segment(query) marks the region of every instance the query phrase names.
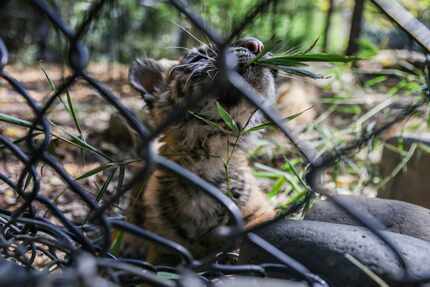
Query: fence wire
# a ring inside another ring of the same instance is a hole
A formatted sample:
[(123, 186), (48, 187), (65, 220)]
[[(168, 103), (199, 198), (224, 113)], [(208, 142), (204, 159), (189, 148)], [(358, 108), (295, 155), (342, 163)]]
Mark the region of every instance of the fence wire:
[[(18, 194), (24, 203), (12, 212), (0, 207), (0, 286), (107, 286), (148, 283), (154, 286), (195, 286), (190, 283), (197, 279), (204, 286), (209, 286), (214, 275), (237, 274), (264, 277), (271, 271), (287, 270), (296, 274), (296, 279), (304, 281), (310, 286), (329, 286), (318, 275), (311, 272), (302, 264), (277, 248), (258, 235), (255, 231), (283, 219), (281, 216), (245, 232), (240, 210), (230, 199), (215, 187), (176, 163), (156, 153), (152, 147), (156, 138), (169, 126), (184, 117), (186, 109), (178, 107), (154, 132), (124, 105), (115, 94), (97, 80), (89, 75), (86, 69), (90, 60), (89, 51), (83, 39), (101, 11), (110, 2), (103, 0), (94, 2), (76, 29), (71, 29), (45, 0), (30, 0), (28, 5), (34, 5), (62, 35), (68, 44), (68, 62), (72, 72), (55, 90), (46, 102), (42, 104), (32, 97), (22, 83), (3, 69), (8, 63), (8, 50), (0, 38), (0, 76), (6, 84), (22, 98), (31, 110), (34, 118), (25, 137), (25, 149), (4, 135), (0, 135), (0, 143), (24, 166), (17, 181), (13, 181), (5, 174), (0, 173), (0, 179)], [(142, 171), (100, 205), (85, 187), (68, 174), (62, 165), (48, 150), (53, 136), (47, 113), (61, 95), (79, 81), (83, 81), (91, 87), (123, 117), (141, 139), (145, 165)], [(139, 227), (108, 215), (107, 210), (129, 191), (137, 181), (141, 181), (148, 177), (152, 167), (161, 167), (179, 175), (221, 204), (229, 213), (232, 223), (220, 239), (232, 242), (245, 238), (278, 260), (279, 264), (243, 265), (220, 264), (214, 256), (196, 260), (187, 249), (179, 244)], [(227, 37), (223, 37), (180, 0), (169, 0), (168, 4), (181, 13), (222, 51), (218, 57), (219, 71), (226, 76), (221, 78), (225, 84), (234, 87), (276, 125), (298, 150), (309, 165), (306, 181), (312, 192), (324, 195), (380, 238), (394, 253), (404, 270), (402, 281), (412, 283), (430, 281), (430, 273), (420, 277), (410, 273), (406, 262), (395, 243), (381, 232), (379, 224), (367, 214), (361, 214), (354, 207), (333, 196), (322, 187), (320, 176), (325, 170), (387, 129), (393, 124), (411, 115), (421, 106), (427, 102), (428, 98), (406, 108), (386, 124), (363, 135), (357, 140), (319, 156), (315, 149), (299, 139), (283, 122), (280, 116), (270, 108), (261, 105), (253, 88), (227, 63), (225, 52), (230, 42), (246, 28), (258, 15), (266, 10), (273, 0), (261, 1), (232, 31)], [(179, 267), (151, 265), (143, 260), (118, 258), (109, 252), (113, 229), (122, 230), (169, 249), (181, 257), (183, 264)], [(75, 194), (89, 207), (90, 215), (87, 224), (79, 224), (68, 219), (52, 200), (42, 194), (41, 175), (37, 168), (43, 163), (55, 171), (67, 185), (69, 190)], [(422, 35), (411, 33), (412, 27), (406, 25), (385, 6), (384, 1), (375, 1), (376, 5), (394, 20), (427, 50), (427, 41), (422, 39)], [(49, 221), (37, 215), (34, 203), (44, 206), (60, 224)], [(156, 274), (163, 271), (178, 274), (178, 281), (161, 280)], [(41, 271), (36, 271), (37, 253), (42, 253), (49, 259)], [(42, 133), (42, 140), (35, 141), (36, 134), (39, 138)]]

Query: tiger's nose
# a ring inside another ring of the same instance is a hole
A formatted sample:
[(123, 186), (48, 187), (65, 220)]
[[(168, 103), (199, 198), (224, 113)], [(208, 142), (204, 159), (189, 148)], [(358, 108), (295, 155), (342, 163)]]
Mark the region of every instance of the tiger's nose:
[(262, 42), (256, 38), (252, 37), (246, 37), (242, 39), (238, 41), (237, 41), (236, 45), (242, 47), (246, 48), (251, 52), (256, 55), (262, 52), (264, 48), (264, 46)]

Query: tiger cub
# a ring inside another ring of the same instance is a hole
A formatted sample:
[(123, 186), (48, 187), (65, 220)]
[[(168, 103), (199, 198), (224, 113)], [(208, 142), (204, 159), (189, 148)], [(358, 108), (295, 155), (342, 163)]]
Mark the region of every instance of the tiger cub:
[[(232, 87), (217, 84), (217, 77), (221, 76), (217, 61), (218, 52), (214, 47), (203, 46), (191, 50), (177, 63), (168, 69), (155, 60), (147, 58), (136, 60), (130, 69), (129, 79), (133, 87), (144, 93), (148, 118), (151, 124), (156, 127), (173, 111), (173, 107), (186, 101), (192, 104), (186, 118), (166, 128), (160, 140), (159, 154), (179, 164), (215, 186), (234, 201), (240, 209), (247, 229), (274, 217), (276, 211), (259, 189), (247, 160), (247, 144), (250, 140), (248, 134), (238, 136), (230, 131), (222, 119), (218, 110), (220, 105), (229, 113), (241, 130), (262, 123), (263, 117), (239, 92)], [(226, 209), (205, 193), (174, 173), (161, 169), (156, 169), (145, 186), (134, 189), (126, 211), (128, 221), (179, 243), (188, 249), (195, 258), (200, 258), (226, 244), (213, 237), (214, 228), (230, 223)], [(276, 100), (274, 77), (273, 72), (267, 68), (249, 63), (263, 51), (263, 44), (256, 38), (245, 38), (238, 41), (228, 48), (227, 55), (229, 61), (235, 61), (237, 70), (246, 81), (251, 84), (264, 104), (273, 104)], [(159, 264), (169, 257), (169, 252), (149, 242), (142, 242), (128, 234), (125, 238), (125, 247), (135, 255), (144, 251), (147, 261), (154, 264)], [(212, 125), (203, 118), (217, 124)]]

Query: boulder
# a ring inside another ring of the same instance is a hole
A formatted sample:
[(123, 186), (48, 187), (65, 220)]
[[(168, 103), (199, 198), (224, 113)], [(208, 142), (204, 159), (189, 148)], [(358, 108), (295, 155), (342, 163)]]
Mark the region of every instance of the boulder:
[[(402, 282), (403, 268), (394, 254), (388, 247), (365, 228), (356, 226), (304, 220), (300, 221), (290, 220), (284, 220), (266, 227), (258, 232), (260, 236), (304, 265), (312, 272), (324, 279), (331, 286), (379, 286), (366, 273), (348, 260), (344, 254), (349, 254), (378, 275), (391, 286), (414, 286)], [(383, 231), (384, 235), (394, 242), (408, 265), (412, 276), (423, 276), (430, 272), (430, 244), (423, 240), (400, 234), (387, 231)], [(278, 262), (274, 257), (245, 240), (241, 247), (240, 264), (253, 264), (267, 262)], [(293, 274), (283, 272), (269, 275), (283, 278), (290, 278)]]
[[(310, 285), (302, 282), (297, 282), (286, 280), (277, 279), (271, 278), (258, 278), (254, 277), (236, 276), (227, 276), (220, 279), (216, 282), (214, 284), (215, 287), (287, 287), (305, 287)], [(205, 285), (200, 285), (203, 286)]]
[(35, 279), (37, 278), (34, 273), (30, 272), (23, 267), (12, 261), (5, 260), (0, 254), (0, 286), (17, 287), (27, 287), (34, 286)]
[[(404, 234), (424, 240), (430, 241), (430, 210), (416, 205), (400, 201), (374, 198), (370, 198), (358, 196), (338, 195), (337, 198), (348, 205), (353, 207), (361, 214), (369, 214), (377, 219), (385, 226), (388, 231)], [(305, 216), (305, 220), (318, 221), (352, 225), (360, 225), (344, 211), (338, 207), (330, 200), (318, 200), (312, 206)]]
[[(378, 193), (378, 197), (404, 201), (425, 207), (430, 209), (430, 176), (427, 174), (430, 169), (430, 155), (428, 148), (430, 145), (430, 134), (417, 136), (413, 135), (405, 136), (401, 139), (398, 136), (387, 141), (390, 145), (396, 145), (398, 141), (402, 139), (406, 151), (409, 150), (414, 143), (418, 145), (414, 153), (403, 169), (394, 176)], [(381, 162), (381, 174), (383, 178), (389, 177), (393, 175), (393, 171), (398, 167), (404, 157), (388, 146), (384, 146)]]

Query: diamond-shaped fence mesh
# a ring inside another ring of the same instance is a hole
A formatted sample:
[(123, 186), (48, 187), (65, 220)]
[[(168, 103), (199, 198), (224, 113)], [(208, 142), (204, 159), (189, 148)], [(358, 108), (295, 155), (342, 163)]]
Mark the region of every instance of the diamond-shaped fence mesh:
[[(230, 198), (218, 190), (212, 185), (176, 163), (158, 154), (152, 146), (156, 138), (170, 125), (183, 118), (187, 107), (178, 107), (157, 129), (152, 130), (122, 103), (117, 95), (88, 73), (86, 68), (90, 61), (89, 51), (83, 39), (92, 23), (96, 22), (99, 14), (109, 1), (94, 1), (84, 18), (75, 30), (71, 29), (45, 0), (30, 0), (26, 5), (34, 5), (61, 34), (68, 44), (68, 65), (72, 71), (43, 103), (35, 99), (19, 80), (19, 75), (11, 75), (3, 68), (8, 65), (8, 50), (0, 38), (0, 77), (5, 84), (18, 95), (31, 110), (33, 117), (23, 140), (25, 144), (15, 142), (6, 136), (0, 135), (2, 149), (6, 149), (23, 165), (18, 180), (14, 181), (5, 174), (0, 173), (0, 179), (18, 194), (23, 201), (22, 205), (12, 211), (0, 208), (0, 286), (104, 286), (149, 284), (155, 286), (196, 286), (214, 284), (214, 278), (227, 274), (239, 274), (258, 277), (266, 277), (268, 272), (287, 270), (295, 274), (295, 279), (306, 282), (309, 286), (328, 286), (318, 274), (314, 274), (305, 266), (269, 243), (254, 231), (283, 219), (284, 215), (246, 231), (239, 209)], [(84, 82), (118, 112), (138, 135), (143, 152), (145, 167), (100, 204), (89, 191), (68, 173), (61, 164), (49, 151), (49, 145), (53, 138), (52, 125), (46, 116), (56, 100), (79, 81)], [(277, 264), (246, 265), (234, 264), (220, 264), (214, 256), (196, 260), (185, 247), (142, 228), (111, 216), (107, 211), (129, 191), (135, 183), (144, 180), (155, 166), (176, 173), (224, 206), (231, 218), (219, 240), (233, 242), (246, 239), (278, 260)], [(428, 100), (425, 94), (420, 102), (402, 108), (399, 113), (383, 125), (364, 134), (360, 138), (321, 155), (309, 145), (298, 138), (275, 111), (260, 104), (253, 87), (228, 64), (225, 52), (234, 37), (242, 32), (260, 13), (264, 13), (272, 1), (262, 1), (234, 28), (229, 36), (224, 37), (205, 23), (203, 19), (180, 0), (170, 0), (167, 4), (181, 13), (222, 52), (218, 55), (219, 70), (223, 84), (235, 88), (281, 130), (310, 166), (305, 181), (312, 192), (324, 195), (376, 235), (396, 257), (403, 269), (401, 281), (415, 283), (430, 280), (430, 275), (417, 277), (409, 272), (408, 265), (395, 242), (382, 233), (379, 224), (350, 205), (335, 197), (323, 188), (320, 181), (321, 175), (326, 169), (362, 146), (397, 122), (411, 115)], [(164, 247), (177, 254), (183, 259), (180, 267), (151, 265), (143, 260), (116, 257), (111, 251), (113, 230), (121, 230)], [(67, 184), (68, 192), (74, 193), (88, 208), (88, 216), (85, 223), (76, 223), (66, 217), (53, 200), (44, 195), (39, 166), (43, 164), (53, 170)], [(428, 51), (428, 31), (423, 27), (414, 27), (410, 19), (404, 19), (384, 1), (372, 1), (394, 21), (411, 34), (414, 39)], [(48, 210), (56, 220), (48, 220), (37, 215), (36, 209), (42, 206)], [(162, 272), (177, 274), (177, 281), (168, 281), (156, 275)], [(38, 261), (38, 254), (43, 254), (46, 259), (42, 263)], [(15, 265), (7, 262), (20, 263)]]

